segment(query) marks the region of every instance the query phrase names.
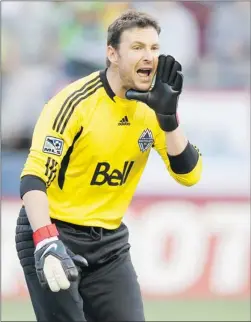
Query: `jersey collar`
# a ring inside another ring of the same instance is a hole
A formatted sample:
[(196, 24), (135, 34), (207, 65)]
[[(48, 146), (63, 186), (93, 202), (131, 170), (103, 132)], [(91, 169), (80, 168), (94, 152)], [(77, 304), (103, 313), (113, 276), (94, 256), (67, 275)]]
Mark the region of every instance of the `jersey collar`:
[(105, 90), (108, 96), (114, 101), (115, 94), (111, 88), (107, 79), (106, 75), (107, 69), (100, 71), (100, 77), (101, 81), (103, 84)]
[(105, 70), (101, 70), (100, 73), (100, 78), (105, 90), (107, 94), (113, 101), (113, 102), (118, 103), (121, 105), (124, 105), (128, 107), (135, 107), (137, 103), (138, 102), (134, 100), (130, 100), (123, 98), (118, 97), (113, 91), (108, 82), (106, 74), (107, 72), (107, 67)]

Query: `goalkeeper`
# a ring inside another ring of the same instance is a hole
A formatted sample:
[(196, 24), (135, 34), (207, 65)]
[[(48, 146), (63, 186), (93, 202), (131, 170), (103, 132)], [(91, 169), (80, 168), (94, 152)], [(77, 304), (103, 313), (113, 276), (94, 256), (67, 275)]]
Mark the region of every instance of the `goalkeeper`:
[(23, 203), (17, 222), (16, 233), (16, 248), (25, 277), (37, 321), (145, 321), (140, 287), (130, 256), (130, 246), (128, 242), (128, 229), (123, 222), (123, 217), (129, 205), (148, 159), (151, 148), (156, 149), (166, 166), (167, 171), (179, 183), (186, 186), (192, 186), (199, 181), (202, 169), (201, 155), (183, 134), (177, 116), (177, 107), (183, 84), (182, 67), (172, 56), (160, 55), (159, 40), (160, 28), (157, 21), (146, 14), (129, 10), (116, 19), (108, 28), (107, 51), (107, 68), (80, 79), (63, 89), (45, 105), (35, 127), (30, 151), (21, 175), (20, 192)]

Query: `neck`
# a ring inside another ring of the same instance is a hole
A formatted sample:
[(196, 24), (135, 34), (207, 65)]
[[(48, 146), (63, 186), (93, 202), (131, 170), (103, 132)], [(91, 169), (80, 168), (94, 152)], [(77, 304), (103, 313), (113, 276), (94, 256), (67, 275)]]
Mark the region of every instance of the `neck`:
[(121, 79), (118, 72), (115, 68), (109, 67), (106, 74), (108, 82), (112, 90), (115, 94), (117, 96), (121, 98), (125, 98), (125, 94), (126, 90), (127, 89), (123, 88)]

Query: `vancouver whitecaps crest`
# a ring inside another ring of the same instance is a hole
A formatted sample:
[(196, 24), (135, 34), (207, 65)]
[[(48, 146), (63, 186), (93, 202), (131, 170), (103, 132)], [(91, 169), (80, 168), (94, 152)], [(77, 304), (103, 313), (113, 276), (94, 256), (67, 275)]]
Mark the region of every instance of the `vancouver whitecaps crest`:
[(154, 140), (153, 141), (153, 136), (151, 130), (147, 129), (145, 130), (144, 130), (140, 137), (138, 141), (139, 147), (141, 152), (145, 152), (146, 151), (150, 148), (152, 147)]

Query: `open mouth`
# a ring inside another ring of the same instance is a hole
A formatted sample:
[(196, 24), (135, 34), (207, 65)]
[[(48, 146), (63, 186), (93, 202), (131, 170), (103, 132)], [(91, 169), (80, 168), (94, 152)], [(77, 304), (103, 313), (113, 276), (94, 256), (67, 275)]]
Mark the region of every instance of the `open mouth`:
[(152, 69), (150, 68), (141, 68), (143, 69), (139, 69), (138, 68), (137, 73), (140, 77), (149, 77), (152, 71)]

